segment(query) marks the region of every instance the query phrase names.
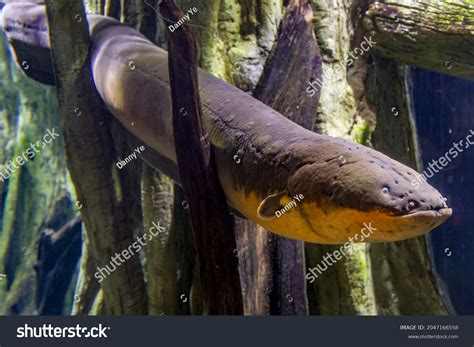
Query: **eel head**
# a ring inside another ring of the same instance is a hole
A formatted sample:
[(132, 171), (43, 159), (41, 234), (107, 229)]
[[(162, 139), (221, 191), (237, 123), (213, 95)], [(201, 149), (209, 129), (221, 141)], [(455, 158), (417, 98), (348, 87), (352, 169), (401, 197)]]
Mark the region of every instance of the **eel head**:
[(259, 224), (280, 235), (309, 242), (328, 244), (340, 244), (353, 240), (353, 242), (386, 242), (403, 240), (421, 235), (437, 227), (449, 218), (452, 212), (447, 206), (445, 198), (414, 170), (372, 149), (341, 140), (336, 143), (324, 144), (318, 150), (320, 154), (318, 159), (297, 169), (288, 180), (286, 190), (264, 197), (257, 210)]

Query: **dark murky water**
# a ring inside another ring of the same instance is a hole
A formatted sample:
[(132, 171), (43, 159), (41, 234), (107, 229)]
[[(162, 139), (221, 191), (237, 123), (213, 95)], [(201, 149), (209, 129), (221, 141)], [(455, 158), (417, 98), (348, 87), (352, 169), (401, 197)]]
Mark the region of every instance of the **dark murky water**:
[[(431, 237), (436, 266), (439, 273), (447, 285), (454, 308), (458, 314), (474, 314), (474, 200), (474, 145), (467, 147), (459, 146), (463, 151), (458, 151), (459, 155), (431, 178), (428, 181), (441, 192), (443, 196), (447, 197), (449, 206), (453, 209), (453, 215), (448, 221), (431, 233)], [(474, 111), (472, 103), (474, 96), (474, 82), (413, 68), (414, 91), (414, 101), (416, 113), (416, 121), (423, 162), (426, 167), (434, 159), (438, 159), (453, 147), (453, 143), (466, 138), (470, 133), (470, 129), (474, 130)], [(474, 135), (470, 141), (474, 142)]]

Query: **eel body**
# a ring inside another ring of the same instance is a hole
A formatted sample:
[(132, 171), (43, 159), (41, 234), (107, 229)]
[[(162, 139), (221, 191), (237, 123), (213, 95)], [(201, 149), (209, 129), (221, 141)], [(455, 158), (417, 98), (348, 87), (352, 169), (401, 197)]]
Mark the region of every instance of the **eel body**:
[[(201, 70), (199, 71), (199, 82), (204, 122), (213, 147), (219, 178), (229, 204), (240, 213), (270, 231), (289, 238), (324, 244), (340, 244), (348, 241), (381, 242), (402, 240), (426, 233), (442, 223), (452, 214), (440, 193), (426, 182), (420, 184), (415, 171), (377, 151), (342, 139), (317, 134), (301, 127), (239, 89)], [(89, 14), (88, 19), (92, 39), (91, 66), (97, 91), (112, 114), (136, 137), (145, 143), (158, 156), (153, 165), (178, 181), (172, 126), (172, 109), (168, 73), (167, 53), (156, 46), (135, 30), (107, 17)], [(1, 13), (2, 27), (15, 51), (18, 63), (28, 62), (29, 68), (26, 74), (42, 83), (54, 84), (54, 77), (49, 49), (48, 31), (44, 6), (28, 3), (6, 4)], [(371, 226), (369, 235), (361, 236), (367, 225)]]

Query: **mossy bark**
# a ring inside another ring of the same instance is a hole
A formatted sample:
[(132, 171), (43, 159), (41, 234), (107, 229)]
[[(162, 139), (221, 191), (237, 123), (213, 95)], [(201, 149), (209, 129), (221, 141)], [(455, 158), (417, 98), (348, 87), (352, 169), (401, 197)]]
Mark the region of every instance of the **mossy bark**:
[(473, 63), (474, 47), (474, 2), (467, 0), (449, 1), (433, 0), (423, 1), (397, 0), (396, 1), (380, 2), (373, 3), (368, 10), (364, 21), (366, 30), (372, 35), (377, 43), (374, 50), (382, 56), (395, 60), (399, 63), (411, 65), (453, 76), (469, 79), (474, 79), (474, 67)]
[[(188, 0), (180, 0), (175, 3), (184, 10), (195, 6), (198, 10), (196, 14), (191, 16), (192, 23), (196, 32), (199, 49), (199, 63), (201, 67), (215, 75), (233, 83), (243, 90), (250, 91), (254, 89), (261, 75), (265, 61), (272, 47), (278, 31), (279, 24), (281, 20), (283, 7), (282, 0), (271, 1), (241, 0), (203, 0), (193, 1), (192, 7)], [(164, 31), (168, 30), (163, 23)]]

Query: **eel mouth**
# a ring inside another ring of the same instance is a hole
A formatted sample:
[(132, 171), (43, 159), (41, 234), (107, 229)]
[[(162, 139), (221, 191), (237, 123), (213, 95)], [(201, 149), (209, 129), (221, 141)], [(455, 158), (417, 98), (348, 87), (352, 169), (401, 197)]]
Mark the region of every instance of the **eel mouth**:
[(405, 230), (405, 232), (399, 233), (400, 237), (400, 240), (421, 235), (427, 233), (445, 222), (452, 214), (452, 209), (447, 207), (441, 207), (425, 210), (416, 210), (393, 216), (387, 220), (388, 223), (387, 228), (397, 231)]
[(424, 224), (428, 229), (427, 231), (431, 230), (445, 222), (452, 214), (452, 209), (446, 207), (434, 208), (436, 209), (414, 211), (399, 215), (394, 217), (399, 219), (402, 221), (412, 221), (418, 224)]
[(404, 218), (416, 217), (439, 218), (444, 219), (444, 220), (448, 218), (452, 215), (452, 209), (447, 207), (436, 207), (438, 208), (434, 208), (427, 210), (413, 210), (408, 212), (404, 212), (399, 214), (392, 215), (393, 217)]

